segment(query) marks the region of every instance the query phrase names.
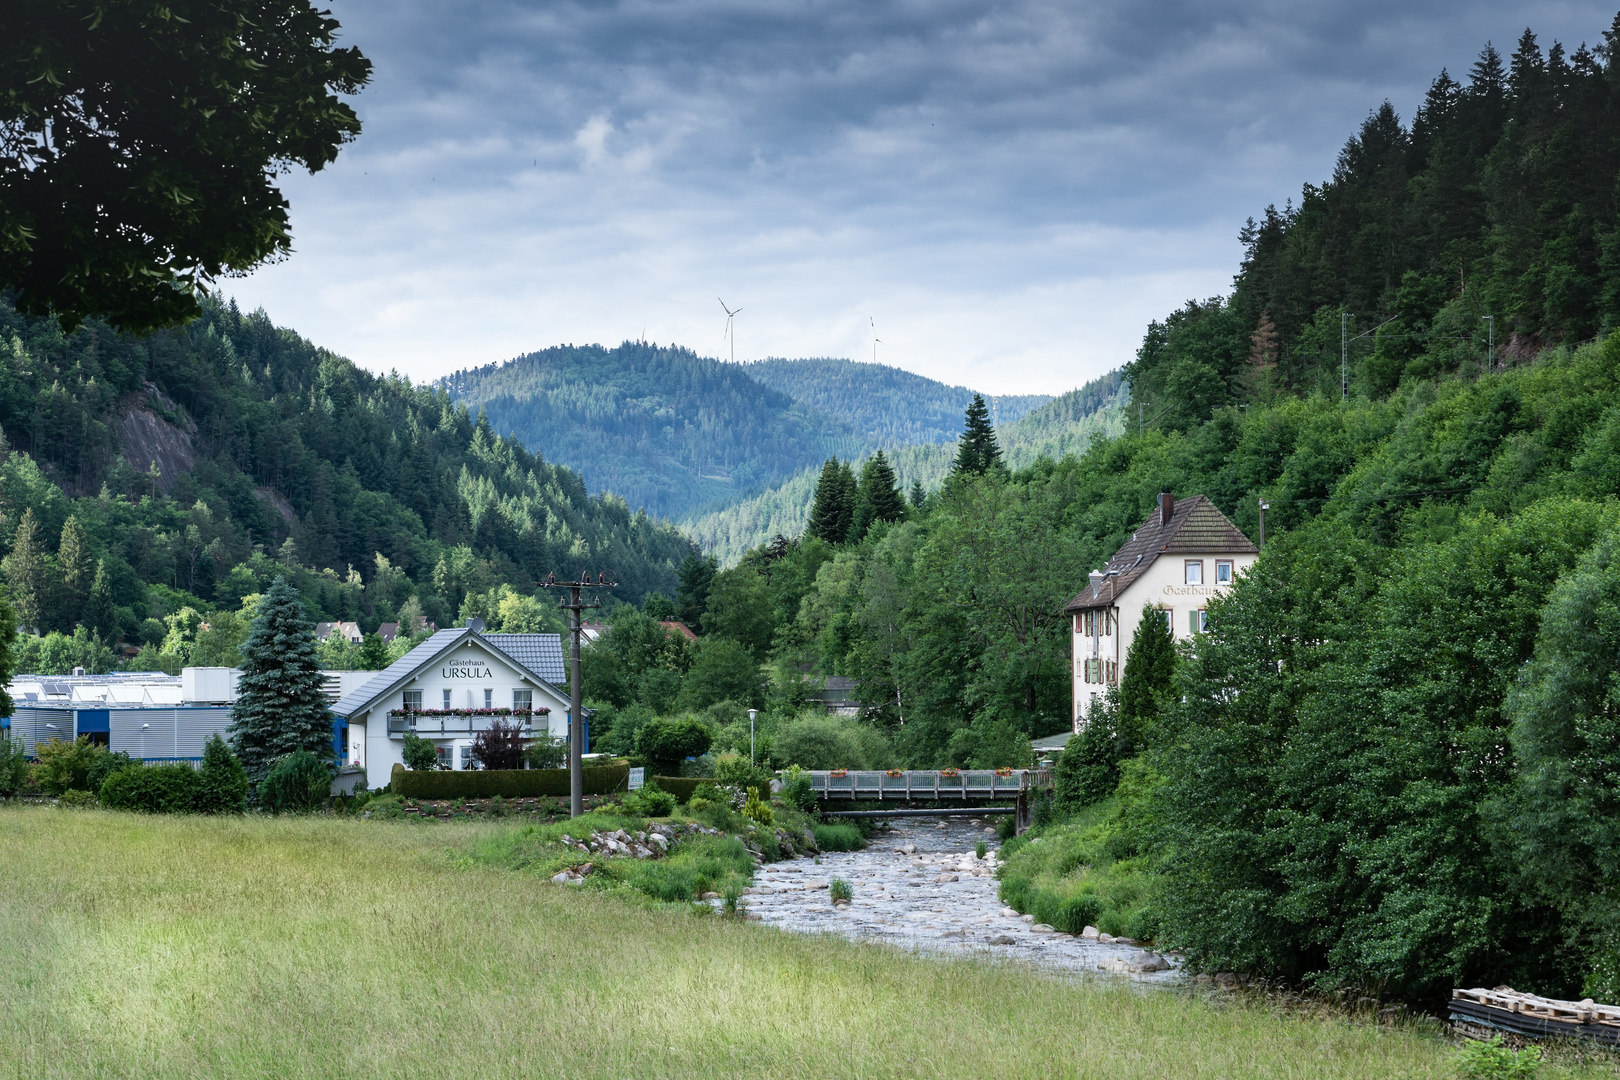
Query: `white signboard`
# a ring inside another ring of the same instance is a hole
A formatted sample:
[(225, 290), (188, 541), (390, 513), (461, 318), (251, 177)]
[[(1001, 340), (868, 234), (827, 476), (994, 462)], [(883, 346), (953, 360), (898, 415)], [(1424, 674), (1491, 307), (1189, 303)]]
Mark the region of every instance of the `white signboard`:
[(645, 768), (632, 768), (629, 772), (629, 790), (637, 790), (643, 788)]

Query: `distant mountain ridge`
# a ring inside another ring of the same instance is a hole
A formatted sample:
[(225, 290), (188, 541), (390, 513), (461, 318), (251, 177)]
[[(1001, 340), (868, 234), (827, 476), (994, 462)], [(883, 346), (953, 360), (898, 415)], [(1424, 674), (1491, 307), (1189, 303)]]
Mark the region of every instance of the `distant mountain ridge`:
[[(592, 491), (611, 493), (659, 517), (680, 518), (717, 510), (776, 487), (830, 457), (860, 458), (881, 447), (949, 446), (961, 428), (963, 413), (974, 392), (884, 365), (834, 359), (768, 360), (741, 365), (703, 357), (686, 348), (626, 341), (617, 347), (564, 345), (533, 352), (502, 363), (454, 372), (436, 383), (473, 412), (483, 411), (494, 431), (513, 436), (547, 460), (579, 472)], [(1052, 399), (1044, 395), (986, 397), (1004, 425)]]
[[(753, 378), (801, 402), (848, 423), (875, 447), (953, 442), (961, 430), (963, 416), (975, 390), (946, 384), (908, 371), (876, 363), (830, 358), (783, 359), (768, 358), (739, 365)], [(1054, 399), (1052, 395), (984, 395), (996, 424), (1007, 425)]]
[[(1131, 390), (1118, 368), (1049, 402), (997, 430), (1006, 462), (1014, 469), (1027, 467), (1044, 455), (1054, 459), (1083, 452), (1095, 437), (1112, 438), (1124, 433)], [(804, 532), (820, 467), (810, 465), (772, 489), (743, 499), (727, 507), (691, 516), (678, 524), (696, 543), (726, 566), (733, 564), (745, 551), (780, 534), (792, 537)], [(920, 480), (930, 491), (944, 481), (954, 460), (957, 445), (953, 442), (884, 448), (903, 489)]]

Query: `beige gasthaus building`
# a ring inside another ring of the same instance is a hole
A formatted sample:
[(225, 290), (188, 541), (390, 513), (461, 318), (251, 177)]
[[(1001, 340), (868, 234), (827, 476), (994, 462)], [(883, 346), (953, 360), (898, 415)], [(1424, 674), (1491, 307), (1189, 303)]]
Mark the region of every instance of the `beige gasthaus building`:
[(1238, 574), (1254, 563), (1259, 549), (1202, 494), (1179, 501), (1163, 492), (1155, 509), (1101, 571), (1092, 571), (1089, 586), (1065, 606), (1072, 617), (1074, 731), (1079, 732), (1091, 707), (1111, 688), (1119, 686), (1128, 649), (1147, 606), (1153, 607), (1179, 640), (1203, 631), (1207, 621), (1206, 607), (1211, 598), (1228, 590)]

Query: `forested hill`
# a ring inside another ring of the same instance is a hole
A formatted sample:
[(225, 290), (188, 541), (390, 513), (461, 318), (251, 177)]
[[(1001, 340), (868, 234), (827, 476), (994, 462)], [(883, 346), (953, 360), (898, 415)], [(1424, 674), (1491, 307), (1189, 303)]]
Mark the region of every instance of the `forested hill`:
[[(255, 314), (209, 301), (201, 318), (184, 329), (133, 340), (93, 322), (66, 338), (53, 320), (24, 318), (0, 299), (0, 425), (11, 448), (0, 464), (0, 547), (9, 593), (29, 625), (71, 632), (80, 619), (106, 641), (156, 641), (174, 628), (163, 621), (185, 608), (230, 610), (280, 572), (294, 576), (318, 618), (358, 620), (368, 630), (409, 608), (445, 626), (505, 584), (532, 595), (533, 582), (554, 570), (609, 569), (619, 573), (622, 597), (633, 601), (656, 589), (670, 594), (688, 543), (671, 529), (629, 511), (620, 498), (590, 498), (578, 473), (549, 463), (475, 420), (446, 393), (366, 371)], [(90, 596), (98, 563), (104, 568), (106, 596)]]
[[(1025, 469), (1043, 457), (1054, 460), (1084, 452), (1096, 437), (1114, 437), (1125, 431), (1130, 393), (1118, 369), (1048, 402), (1001, 428), (997, 434), (1009, 465)], [(806, 468), (775, 487), (718, 510), (698, 514), (681, 523), (697, 544), (728, 566), (750, 549), (765, 543), (779, 534), (793, 538), (805, 530), (821, 467), (819, 463)], [(957, 448), (953, 441), (884, 448), (903, 490), (921, 482), (925, 490), (936, 489), (950, 472)], [(958, 432), (963, 424), (960, 415), (954, 425)]]
[[(975, 392), (965, 387), (953, 386), (888, 365), (829, 358), (796, 359), (770, 358), (742, 365), (750, 376), (796, 400), (849, 423), (864, 436), (870, 448), (953, 442), (961, 431), (963, 415)], [(1007, 425), (1053, 399), (1051, 395), (985, 396), (997, 425)]]
[(1232, 296), (1190, 303), (1151, 328), (1131, 374), (1139, 398), (1169, 426), (1184, 427), (1225, 406), (1272, 392), (1340, 391), (1342, 343), (1349, 338), (1351, 392), (1382, 397), (1405, 379), (1531, 357), (1542, 347), (1585, 341), (1620, 323), (1620, 251), (1615, 182), (1620, 170), (1620, 23), (1596, 49), (1541, 48), (1529, 29), (1506, 61), (1488, 44), (1461, 81), (1442, 70), (1407, 124), (1388, 102), (1372, 112), (1341, 152), (1330, 179), (1304, 187), (1298, 202), (1269, 208), (1241, 232), (1246, 254)]
[(752, 379), (742, 367), (699, 356), (688, 349), (627, 342), (611, 350), (600, 346), (560, 346), (525, 355), (508, 362), (454, 373), (440, 382), (459, 402), (486, 413), (495, 430), (511, 433), (550, 460), (565, 463), (582, 473), (591, 490), (613, 492), (633, 506), (671, 517), (708, 504), (732, 501), (739, 493), (776, 483), (809, 463), (833, 454), (848, 456), (865, 445), (852, 426)]

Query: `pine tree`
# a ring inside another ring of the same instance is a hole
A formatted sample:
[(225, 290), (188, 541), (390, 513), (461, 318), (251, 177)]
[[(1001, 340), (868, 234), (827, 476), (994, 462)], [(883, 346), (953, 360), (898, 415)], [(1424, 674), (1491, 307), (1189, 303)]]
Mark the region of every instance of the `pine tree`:
[(104, 560), (97, 560), (93, 581), (83, 611), (82, 621), (91, 628), (99, 639), (106, 640), (111, 638), (115, 630), (116, 615), (111, 595), (110, 584)]
[(848, 463), (833, 458), (826, 461), (819, 479), (807, 529), (808, 535), (836, 544), (842, 544), (849, 538), (855, 515), (856, 485), (852, 469)]
[(42, 616), (42, 603), (45, 590), (43, 555), (39, 551), (38, 524), (32, 508), (26, 508), (19, 522), (11, 551), (0, 563), (0, 572), (4, 575), (19, 628), (38, 632)]
[(1120, 733), (1136, 750), (1141, 748), (1145, 738), (1159, 717), (1162, 704), (1171, 688), (1176, 660), (1174, 637), (1164, 612), (1149, 604), (1145, 606), (1128, 651), (1120, 683), (1118, 726)]
[(332, 723), (324, 693), (312, 629), (299, 594), (279, 576), (262, 597), (242, 650), (244, 661), (230, 731), (231, 744), (256, 788), (278, 761), (303, 749), (326, 761), (332, 758)]
[(702, 634), (702, 619), (717, 570), (717, 566), (713, 559), (694, 551), (688, 554), (678, 568), (678, 584), (675, 604), (676, 616), (695, 633)]
[(81, 623), (87, 592), (91, 588), (94, 569), (86, 535), (75, 515), (70, 515), (62, 527), (58, 550), (58, 565), (61, 577), (62, 593), (57, 615), (65, 626)]
[(976, 393), (966, 411), (964, 429), (958, 443), (959, 450), (953, 466), (953, 472), (982, 475), (1005, 467), (1001, 459), (1001, 453), (989, 415), (989, 410), (982, 396)]
[(918, 512), (923, 510), (927, 495), (926, 490), (921, 480), (917, 479), (913, 481), (910, 489), (909, 500), (912, 510)]

